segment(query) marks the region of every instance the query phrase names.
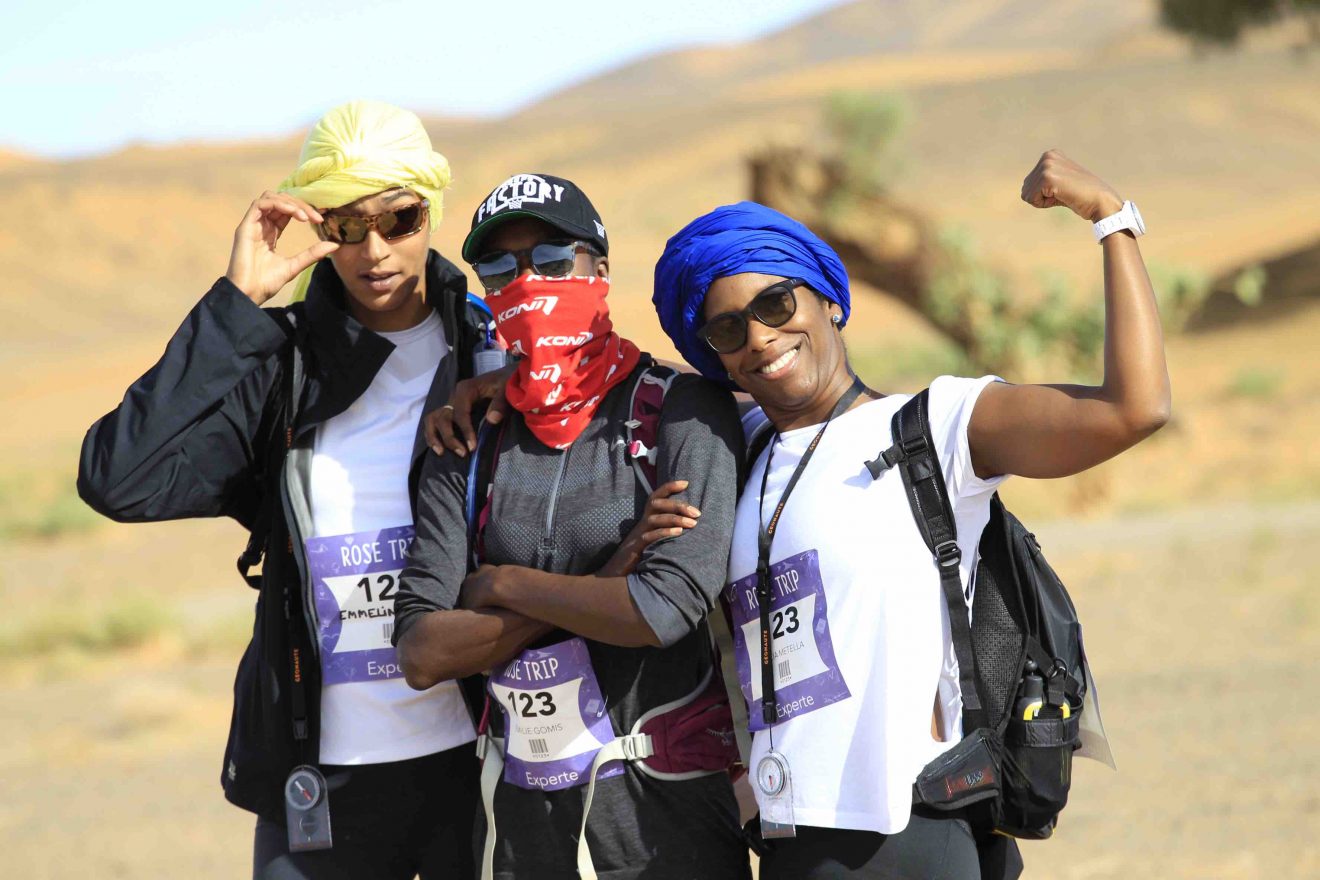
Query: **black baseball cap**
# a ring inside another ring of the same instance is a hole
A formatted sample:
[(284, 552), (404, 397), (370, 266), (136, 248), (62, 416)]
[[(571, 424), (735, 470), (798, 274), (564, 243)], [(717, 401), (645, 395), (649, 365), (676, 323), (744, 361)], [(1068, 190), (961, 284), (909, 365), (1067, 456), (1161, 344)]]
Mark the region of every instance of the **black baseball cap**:
[(585, 194), (569, 180), (547, 174), (523, 173), (511, 177), (498, 186), (481, 202), (473, 215), (471, 229), (462, 246), (462, 258), (470, 264), (479, 256), (482, 241), (493, 228), (506, 220), (518, 217), (537, 218), (576, 239), (592, 244), (603, 256), (609, 254), (605, 229), (599, 214)]

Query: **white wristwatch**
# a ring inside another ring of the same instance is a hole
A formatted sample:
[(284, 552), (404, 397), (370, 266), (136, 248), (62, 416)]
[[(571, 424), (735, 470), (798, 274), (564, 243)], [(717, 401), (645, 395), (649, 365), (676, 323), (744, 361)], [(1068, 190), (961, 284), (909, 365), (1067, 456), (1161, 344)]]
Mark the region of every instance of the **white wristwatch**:
[(1134, 203), (1130, 200), (1124, 202), (1121, 210), (1092, 224), (1097, 244), (1108, 236), (1123, 229), (1130, 229), (1134, 236), (1142, 236), (1146, 230), (1142, 216)]

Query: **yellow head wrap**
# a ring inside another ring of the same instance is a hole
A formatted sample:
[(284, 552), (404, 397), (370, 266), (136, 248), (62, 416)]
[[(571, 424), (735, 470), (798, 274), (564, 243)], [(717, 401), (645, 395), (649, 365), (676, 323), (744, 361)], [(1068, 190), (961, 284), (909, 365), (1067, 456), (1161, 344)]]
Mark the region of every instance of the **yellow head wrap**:
[[(431, 141), (419, 118), (411, 112), (386, 103), (361, 100), (340, 105), (326, 113), (310, 131), (302, 147), (298, 168), (278, 188), (320, 209), (333, 209), (379, 192), (400, 187), (410, 189), (429, 201), (431, 230), (435, 229), (442, 215), (442, 193), (450, 184), (451, 174), (447, 158), (432, 149)], [(297, 278), (293, 300), (304, 298), (314, 266), (310, 267)]]

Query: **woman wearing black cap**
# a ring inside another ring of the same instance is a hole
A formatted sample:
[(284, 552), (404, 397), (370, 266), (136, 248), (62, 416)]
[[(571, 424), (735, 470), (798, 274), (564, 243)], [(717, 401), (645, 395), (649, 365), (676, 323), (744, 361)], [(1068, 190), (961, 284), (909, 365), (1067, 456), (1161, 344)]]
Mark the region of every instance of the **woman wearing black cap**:
[[(500, 185), (479, 206), (463, 251), (484, 284), (500, 333), (522, 358), (505, 389), (512, 411), (473, 456), (431, 456), (422, 474), (417, 503), (417, 534), (396, 603), (396, 641), (409, 684), (425, 689), (438, 681), (488, 671), (489, 721), (482, 789), (487, 822), (483, 877), (611, 877), (737, 878), (748, 876), (747, 854), (727, 773), (733, 734), (712, 661), (706, 615), (723, 583), (742, 439), (731, 394), (696, 376), (658, 374), (637, 347), (613, 331), (605, 300), (609, 287), (606, 231), (590, 202), (571, 182), (543, 174), (520, 174)], [(680, 473), (686, 484), (665, 533), (627, 565), (609, 562), (645, 508), (649, 488)], [(659, 382), (672, 383), (659, 399), (654, 438), (643, 444), (634, 433), (644, 426), (636, 402)], [(658, 728), (645, 726), (659, 713), (665, 720)]]

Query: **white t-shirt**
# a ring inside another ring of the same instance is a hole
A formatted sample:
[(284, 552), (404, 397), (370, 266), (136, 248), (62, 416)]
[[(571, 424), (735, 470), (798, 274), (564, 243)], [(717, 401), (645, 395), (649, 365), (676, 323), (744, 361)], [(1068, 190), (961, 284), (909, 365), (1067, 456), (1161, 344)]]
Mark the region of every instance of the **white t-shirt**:
[(416, 432), (426, 397), (440, 361), (449, 351), (439, 316), (433, 312), (420, 324), (404, 331), (379, 333), (396, 346), (365, 392), (347, 409), (317, 428), (309, 484), (314, 533), (306, 543), (320, 626), (323, 680), (320, 756), (324, 764), (353, 765), (405, 760), (452, 748), (476, 738), (472, 724), (455, 682), (446, 682), (420, 693), (406, 684), (389, 639), (393, 625), (393, 593), (414, 530), (407, 483)]
[[(922, 767), (961, 738), (961, 702), (947, 611), (935, 563), (919, 533), (897, 467), (874, 481), (864, 464), (892, 445), (891, 418), (910, 395), (895, 395), (861, 405), (833, 420), (781, 514), (770, 555), (772, 578), (772, 641), (779, 720), (772, 728), (774, 748), (788, 760), (796, 824), (896, 834), (907, 826), (910, 814), (911, 786)], [(754, 595), (759, 526), (758, 501), (767, 458), (774, 452), (762, 510), (768, 522), (802, 454), (820, 429), (818, 425), (787, 432), (755, 462), (737, 511), (726, 595), (733, 606), (738, 667), (745, 694), (752, 691), (753, 769), (771, 746), (771, 737), (761, 724), (759, 622)], [(976, 379), (941, 377), (930, 385), (929, 412), (932, 433), (955, 514), (964, 585), (969, 583), (980, 537), (989, 516), (989, 499), (1003, 478), (982, 481), (973, 473), (966, 432), (977, 397), (994, 376)], [(931, 738), (931, 718), (937, 700), (946, 743)]]

